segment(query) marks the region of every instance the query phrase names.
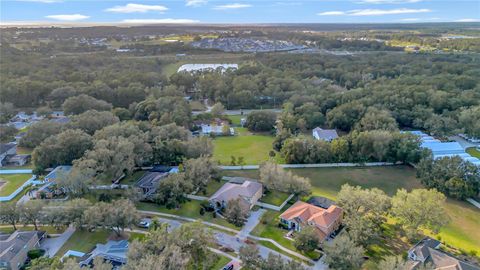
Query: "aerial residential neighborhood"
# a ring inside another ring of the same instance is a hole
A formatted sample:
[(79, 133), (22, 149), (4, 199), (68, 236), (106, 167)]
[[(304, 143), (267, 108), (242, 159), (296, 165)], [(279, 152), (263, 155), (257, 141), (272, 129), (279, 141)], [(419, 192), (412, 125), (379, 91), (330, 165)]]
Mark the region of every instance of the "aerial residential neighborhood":
[(10, 0), (0, 2), (0, 270), (428, 270), (480, 270), (480, 15), (477, 1), (379, 0), (297, 1), (229, 1), (225, 0), (125, 1)]

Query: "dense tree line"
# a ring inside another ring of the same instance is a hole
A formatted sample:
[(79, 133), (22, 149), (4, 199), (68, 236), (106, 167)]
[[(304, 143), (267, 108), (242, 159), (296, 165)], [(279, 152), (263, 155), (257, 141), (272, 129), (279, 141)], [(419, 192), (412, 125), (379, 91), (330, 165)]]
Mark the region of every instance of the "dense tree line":
[(281, 153), (287, 163), (320, 163), (343, 162), (393, 162), (416, 163), (426, 154), (420, 147), (420, 140), (415, 136), (408, 134), (378, 130), (373, 131), (353, 132), (345, 136), (340, 137), (330, 142), (315, 139), (309, 136), (284, 136), (281, 132), (277, 137), (274, 146), (281, 145)]
[(480, 169), (472, 163), (465, 161), (460, 157), (456, 156), (452, 157), (445, 157), (434, 160), (431, 158), (425, 158), (417, 165), (417, 175), (425, 186), (437, 189), (448, 196), (459, 199), (463, 199), (477, 195), (480, 191)]

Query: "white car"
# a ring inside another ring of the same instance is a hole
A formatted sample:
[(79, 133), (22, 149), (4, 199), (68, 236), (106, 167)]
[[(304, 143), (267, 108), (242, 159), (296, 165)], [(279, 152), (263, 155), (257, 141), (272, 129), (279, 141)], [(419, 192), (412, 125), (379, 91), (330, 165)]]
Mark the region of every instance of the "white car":
[(138, 225), (138, 227), (145, 228), (149, 228), (151, 226), (152, 220), (149, 218), (144, 218), (142, 219), (141, 219)]

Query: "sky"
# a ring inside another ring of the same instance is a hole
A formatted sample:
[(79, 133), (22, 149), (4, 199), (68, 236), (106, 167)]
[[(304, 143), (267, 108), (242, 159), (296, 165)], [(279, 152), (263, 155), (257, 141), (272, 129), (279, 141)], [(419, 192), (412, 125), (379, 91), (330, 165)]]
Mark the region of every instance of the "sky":
[(465, 22), (480, 21), (480, 0), (319, 0), (298, 1), (284, 0), (235, 0), (231, 1), (213, 0), (169, 0), (159, 1), (153, 0), (125, 1), (109, 0), (105, 1), (93, 0), (0, 0), (0, 24), (7, 24), (37, 22), (80, 23), (138, 23), (142, 24), (155, 23), (213, 23), (217, 24), (228, 23), (236, 24), (253, 23), (408, 23), (431, 22)]

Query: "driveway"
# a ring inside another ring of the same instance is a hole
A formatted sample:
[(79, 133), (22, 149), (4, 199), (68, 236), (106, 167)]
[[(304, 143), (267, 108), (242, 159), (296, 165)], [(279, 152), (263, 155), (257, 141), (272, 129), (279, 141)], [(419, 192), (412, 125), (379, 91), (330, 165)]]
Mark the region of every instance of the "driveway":
[[(46, 254), (45, 255), (51, 258), (52, 257), (56, 255), (56, 254), (60, 249), (68, 240), (73, 234), (76, 230), (74, 226), (69, 226), (64, 232), (57, 237), (51, 238), (47, 238), (43, 241), (41, 243), (40, 248), (45, 250)], [(58, 255), (63, 256), (63, 253)]]
[(260, 222), (261, 218), (266, 211), (265, 209), (260, 209), (258, 210), (250, 213), (250, 216), (249, 216), (247, 221), (242, 228), (238, 235), (240, 238), (245, 239), (258, 224)]
[(480, 146), (480, 143), (474, 143), (470, 142), (459, 136), (453, 136), (448, 138), (454, 140), (457, 142), (465, 149), (473, 147), (477, 147)]

